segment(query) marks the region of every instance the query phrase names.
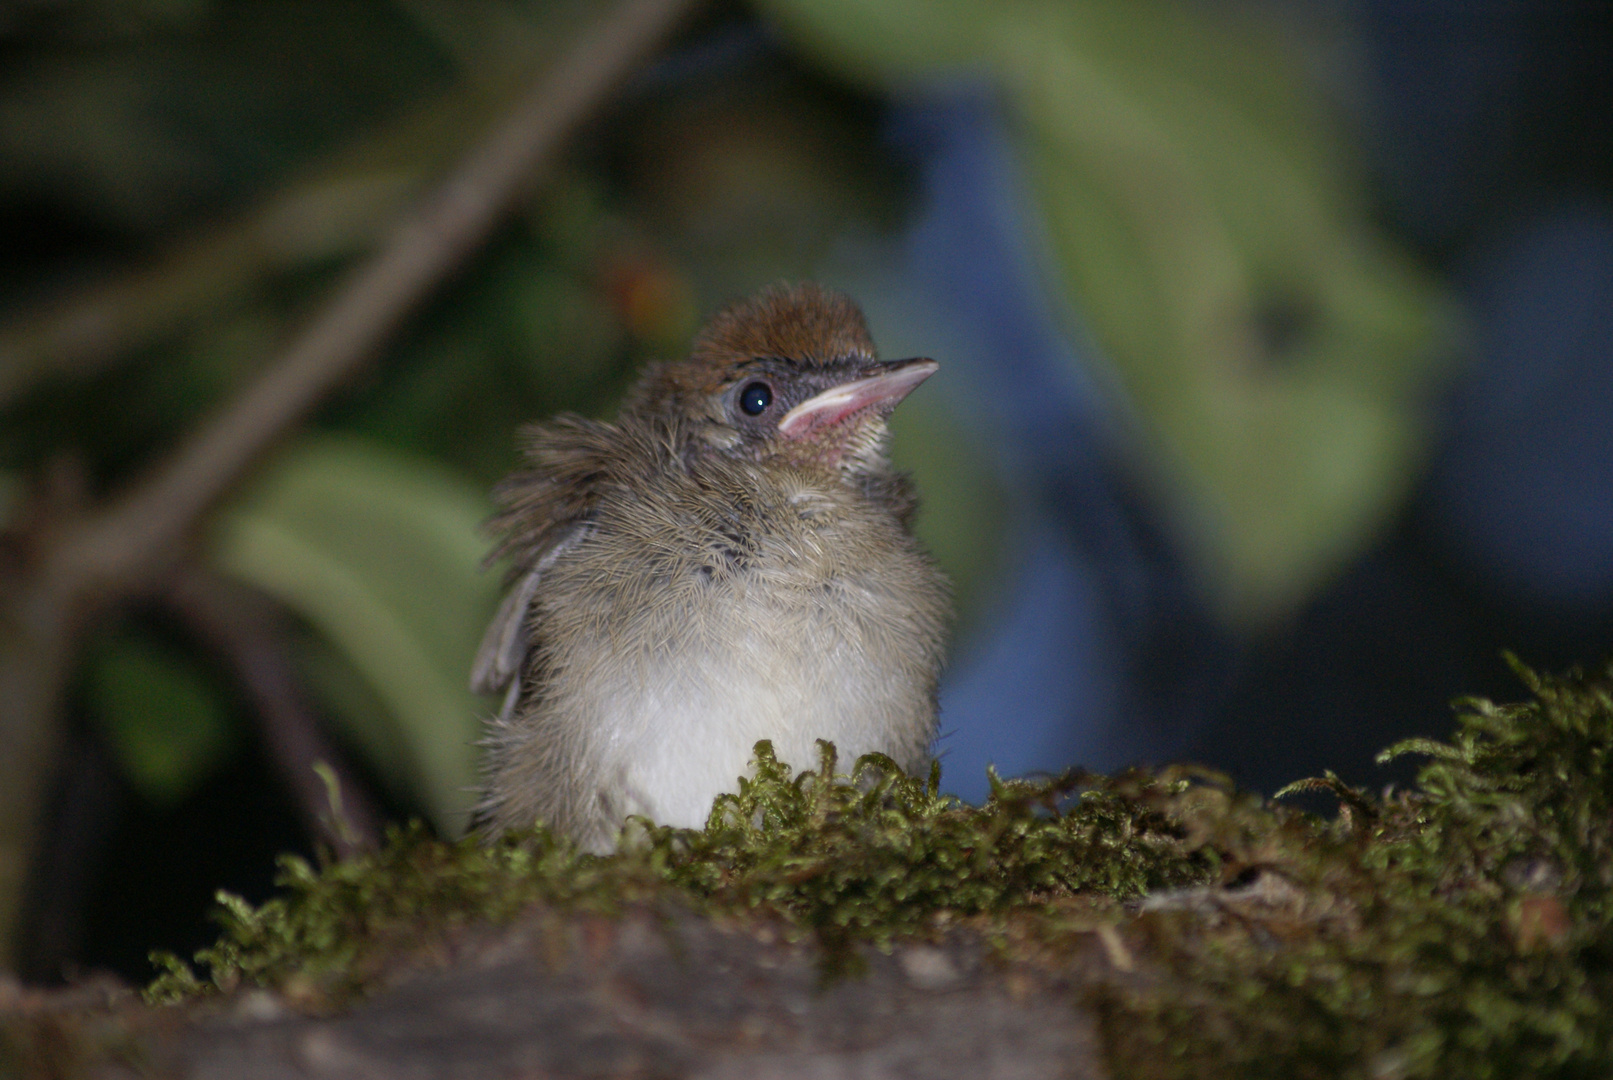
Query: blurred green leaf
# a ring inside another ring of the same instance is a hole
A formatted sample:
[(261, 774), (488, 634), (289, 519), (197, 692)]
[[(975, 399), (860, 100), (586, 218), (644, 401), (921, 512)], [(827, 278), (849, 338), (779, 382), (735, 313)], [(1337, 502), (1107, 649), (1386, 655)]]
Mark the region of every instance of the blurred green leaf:
[(123, 774), (140, 794), (155, 805), (167, 808), (179, 802), (227, 758), (234, 746), (234, 731), (221, 695), (192, 657), (148, 639), (130, 634), (114, 638), (92, 654), (87, 665), (87, 705), (106, 736)]
[(489, 706), (467, 690), (469, 666), (497, 599), (499, 576), (478, 570), (487, 546), (477, 533), (491, 506), (468, 484), (430, 462), (354, 440), (322, 439), (302, 443), (280, 457), (220, 523), (213, 558), (222, 569), (273, 595), (309, 622), (360, 674), (387, 711), (390, 728), (378, 733), (372, 716), (337, 710), (355, 744), (371, 747), (373, 763), (425, 808), (438, 829), (451, 835), (463, 830), (477, 777), (475, 741)]
[(499, 276), (488, 323), (495, 323), (503, 332), (505, 350), (520, 362), (537, 388), (550, 397), (563, 398), (595, 383), (625, 348), (625, 333), (621, 321), (598, 288), (590, 288), (583, 280), (556, 267), (553, 262), (531, 258), (520, 264), (512, 264)]
[(138, 36), (162, 29), (191, 23), (205, 16), (214, 6), (216, 0), (52, 0), (44, 4), (36, 0), (0, 0), (0, 38), (11, 37), (43, 36), (101, 44), (122, 37)]
[(407, 16), (428, 40), (432, 41), (443, 54), (455, 62), (464, 77), (474, 81), (495, 82), (513, 71), (528, 71), (546, 62), (599, 16), (598, 0), (391, 0), (389, 5)]
[(259, 188), (286, 168), (444, 86), (451, 69), (437, 50), (394, 6), (366, 0), (255, 0), (251, 3), (213, 4), (150, 31), (75, 50), (32, 40), (12, 51), (0, 85), (0, 197), (23, 195), (117, 229), (147, 231), (171, 225), (200, 210)]
[(989, 75), (1005, 94), (1059, 274), (1142, 418), (1156, 490), (1170, 504), (1227, 616), (1248, 623), (1287, 613), (1365, 544), (1400, 505), (1416, 473), (1428, 432), (1421, 400), (1449, 353), (1456, 322), (1450, 301), (1373, 227), (1365, 215), (1361, 183), (1342, 140), (1279, 46), (1228, 12), (1163, 0), (1095, 0), (1058, 4), (1037, 0), (763, 0), (799, 41), (845, 75), (888, 89), (962, 75)]
[(292, 644), (298, 675), (327, 711), (340, 718), (342, 733), (356, 749), (396, 802), (406, 806), (419, 798), (420, 782), (387, 704), (366, 679), (337, 647), (311, 630), (298, 636)]

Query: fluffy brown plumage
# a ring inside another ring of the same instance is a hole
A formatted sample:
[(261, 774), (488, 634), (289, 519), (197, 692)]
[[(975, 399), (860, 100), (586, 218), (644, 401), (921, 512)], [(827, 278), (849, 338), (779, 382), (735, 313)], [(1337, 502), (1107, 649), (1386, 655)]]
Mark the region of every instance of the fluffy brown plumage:
[(879, 749), (910, 769), (921, 768), (936, 730), (935, 694), (949, 612), (947, 582), (908, 531), (914, 499), (880, 452), (887, 419), (898, 402), (936, 368), (928, 359), (879, 363), (861, 313), (848, 298), (810, 284), (769, 289), (713, 318), (684, 361), (653, 366), (640, 378), (613, 425), (566, 415), (528, 430), (527, 467), (500, 486), (499, 555), (515, 562), (512, 587), (484, 642), (472, 679), (475, 690), (506, 695), (490, 733), (481, 821), (490, 833), (543, 820), (593, 850), (607, 850), (629, 813), (684, 827), (702, 825), (715, 795), (735, 787), (756, 739), (771, 738), (781, 759), (802, 768), (816, 761), (815, 739), (831, 739), (846, 758)]

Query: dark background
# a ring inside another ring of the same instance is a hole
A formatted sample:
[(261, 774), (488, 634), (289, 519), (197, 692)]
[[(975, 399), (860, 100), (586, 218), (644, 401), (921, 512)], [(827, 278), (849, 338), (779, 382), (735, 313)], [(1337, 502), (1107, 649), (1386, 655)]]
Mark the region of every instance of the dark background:
[[(1125, 325), (1102, 278), (1068, 271), (1043, 122), (1012, 71), (938, 57), (920, 72), (842, 59), (795, 14), (813, 4), (710, 7), (586, 127), (525, 208), (312, 423), (312, 432), (394, 455), (467, 530), (486, 509), (483, 493), (516, 463), (516, 426), (565, 408), (605, 416), (639, 363), (677, 352), (716, 306), (777, 278), (819, 277), (858, 296), (887, 355), (936, 355), (944, 375), (902, 411), (894, 451), (928, 500), (920, 531), (959, 586), (955, 660), (943, 692), (941, 754), (950, 790), (981, 799), (988, 762), (1007, 773), (1194, 758), (1264, 792), (1325, 769), (1371, 787), (1409, 778), (1371, 759), (1398, 737), (1448, 732), (1453, 698), (1520, 694), (1502, 650), (1544, 670), (1602, 663), (1613, 632), (1613, 4), (1382, 0), (1240, 4), (1185, 1), (1148, 8), (1183, 13), (1229, 70), (1251, 40), (1297, 72), (1292, 93), (1330, 124), (1316, 135), (1351, 233), (1417, 268), (1416, 309), (1456, 313), (1415, 350), (1438, 360), (1383, 359), (1416, 385), (1393, 400), (1412, 439), (1328, 554), (1294, 558), (1296, 587), (1260, 594), (1260, 569), (1221, 576), (1158, 402), (1123, 345)], [(36, 518), (44, 477), (106, 499), (262, 368), (400, 209), (455, 160), (510, 94), (607, 6), (582, 3), (184, 0), (0, 3), (0, 330), (0, 516), (17, 536)], [(211, 938), (205, 912), (215, 889), (267, 897), (278, 852), (314, 850), (296, 796), (278, 775), (260, 717), (220, 642), (160, 596), (120, 607), (86, 641), (61, 723), (65, 744), (16, 941), (23, 973), (47, 981), (105, 968), (142, 981), (153, 946), (187, 953)], [(275, 599), (281, 647), (361, 796), (392, 821), (423, 814), (449, 832), (457, 820), (413, 764), (410, 738), (340, 620), (231, 562), (228, 524), (201, 556)], [(1259, 320), (1275, 381), (1300, 371), (1325, 319), (1279, 276)], [(1099, 48), (1128, 93), (1209, 75), (1126, 60), (1144, 17)], [(354, 564), (411, 566), (410, 532), (322, 539)], [(466, 566), (479, 592), (440, 658), (449, 682), (497, 586)], [(117, 309), (124, 320), (103, 331), (40, 336), (55, 313)], [(388, 609), (403, 631), (431, 634), (402, 601)], [(308, 476), (348, 460), (313, 450)], [(1346, 360), (1367, 371), (1379, 360), (1361, 347)]]

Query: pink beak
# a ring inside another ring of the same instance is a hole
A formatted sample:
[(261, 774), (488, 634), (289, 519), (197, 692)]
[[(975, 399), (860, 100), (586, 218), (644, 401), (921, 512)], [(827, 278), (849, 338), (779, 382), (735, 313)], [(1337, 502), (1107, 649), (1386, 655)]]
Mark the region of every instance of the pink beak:
[(783, 438), (794, 440), (805, 439), (852, 416), (877, 407), (887, 416), (909, 393), (938, 369), (937, 362), (926, 358), (915, 358), (876, 365), (883, 369), (877, 374), (835, 386), (795, 406), (779, 421), (778, 432)]

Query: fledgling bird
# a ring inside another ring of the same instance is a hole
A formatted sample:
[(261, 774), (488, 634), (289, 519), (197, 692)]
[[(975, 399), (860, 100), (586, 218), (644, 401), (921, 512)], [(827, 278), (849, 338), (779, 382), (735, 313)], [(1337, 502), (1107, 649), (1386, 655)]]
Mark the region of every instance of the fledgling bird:
[(773, 287), (720, 313), (699, 333), (688, 360), (651, 366), (630, 392), (615, 424), (564, 415), (527, 431), (527, 467), (500, 485), (499, 556), (514, 560), (512, 587), (485, 637), (472, 677), (474, 690), (506, 695), (490, 732), (480, 822), (492, 834), (542, 821), (593, 851), (609, 851), (627, 814), (687, 828), (703, 825), (716, 795), (734, 788), (758, 739), (770, 739), (780, 760), (802, 769), (817, 763), (816, 738), (834, 741), (844, 762), (877, 749), (911, 771), (923, 767), (937, 726), (936, 689), (950, 609), (948, 582), (909, 531), (915, 503), (906, 481), (881, 454), (887, 420), (899, 401), (938, 368), (929, 358), (879, 362), (860, 309), (842, 294), (805, 284)]

